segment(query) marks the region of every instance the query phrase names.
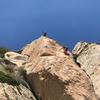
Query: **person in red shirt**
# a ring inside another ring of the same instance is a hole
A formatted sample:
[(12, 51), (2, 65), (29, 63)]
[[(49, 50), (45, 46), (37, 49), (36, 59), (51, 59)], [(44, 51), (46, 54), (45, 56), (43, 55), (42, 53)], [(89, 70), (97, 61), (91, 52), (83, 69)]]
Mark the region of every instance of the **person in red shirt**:
[(63, 46), (64, 52), (65, 55), (69, 55), (68, 51), (68, 47)]

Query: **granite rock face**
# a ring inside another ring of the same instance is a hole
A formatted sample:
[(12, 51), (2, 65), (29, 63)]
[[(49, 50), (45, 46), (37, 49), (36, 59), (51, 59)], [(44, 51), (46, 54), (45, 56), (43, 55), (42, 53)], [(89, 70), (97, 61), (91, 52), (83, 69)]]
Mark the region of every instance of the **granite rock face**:
[(90, 77), (92, 81), (94, 86), (95, 92), (98, 96), (100, 99), (100, 44), (93, 43), (79, 42), (78, 42), (72, 52), (73, 52), (74, 58), (75, 56), (76, 62), (77, 62), (79, 63), (81, 68), (85, 70), (86, 72)]
[(21, 74), (20, 76), (20, 71), (19, 73), (16, 67), (17, 67), (17, 66), (9, 61), (5, 60), (4, 60), (0, 58), (0, 100), (36, 100), (33, 94), (30, 89), (28, 84), (23, 80)]
[(6, 83), (1, 83), (0, 81), (0, 100), (36, 100), (32, 93), (29, 89), (24, 86), (20, 84), (21, 85), (17, 86), (10, 85)]
[(94, 92), (93, 86), (91, 81), (85, 72), (76, 64), (75, 63), (70, 55), (65, 55), (64, 53), (64, 49), (57, 43), (53, 40), (43, 36), (38, 39), (32, 42), (32, 43), (25, 47), (23, 51), (22, 50), (22, 55), (28, 55), (29, 58), (28, 59), (25, 65), (25, 69), (27, 70), (27, 79), (29, 82), (33, 90), (40, 100), (98, 100)]

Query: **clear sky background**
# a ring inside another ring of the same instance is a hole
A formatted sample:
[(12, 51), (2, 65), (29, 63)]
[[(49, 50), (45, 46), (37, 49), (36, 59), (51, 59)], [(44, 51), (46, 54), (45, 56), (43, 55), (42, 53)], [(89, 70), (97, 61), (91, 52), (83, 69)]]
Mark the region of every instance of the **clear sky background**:
[(75, 44), (79, 41), (98, 42), (99, 44), (100, 40), (100, 0), (0, 0), (0, 45), (3, 46), (7, 47), (13, 50), (17, 50), (24, 46), (25, 44), (29, 43), (33, 40), (39, 37), (42, 31), (47, 32), (48, 32), (49, 37), (50, 37), (56, 40), (61, 44), (64, 45), (68, 45), (68, 46), (71, 50)]

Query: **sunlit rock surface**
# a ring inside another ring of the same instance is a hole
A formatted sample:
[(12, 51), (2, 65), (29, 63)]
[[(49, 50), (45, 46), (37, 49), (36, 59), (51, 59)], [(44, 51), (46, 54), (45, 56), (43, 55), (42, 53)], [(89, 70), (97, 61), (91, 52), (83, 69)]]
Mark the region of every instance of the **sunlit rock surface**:
[(53, 40), (46, 37), (41, 36), (40, 38), (34, 41), (27, 46), (26, 46), (22, 52), (22, 55), (28, 55), (29, 58), (28, 59), (25, 65), (25, 69), (27, 70), (27, 79), (31, 85), (33, 90), (40, 100), (98, 100), (94, 92), (93, 86), (91, 81), (87, 75), (73, 60), (70, 53), (70, 55), (65, 55), (64, 53), (64, 49), (57, 43)]

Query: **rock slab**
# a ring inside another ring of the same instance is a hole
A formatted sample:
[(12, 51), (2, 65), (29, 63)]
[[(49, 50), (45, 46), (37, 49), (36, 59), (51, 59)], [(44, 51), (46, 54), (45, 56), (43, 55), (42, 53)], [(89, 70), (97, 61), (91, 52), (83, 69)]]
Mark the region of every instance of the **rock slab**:
[(25, 65), (25, 69), (27, 70), (27, 79), (31, 85), (34, 91), (40, 100), (98, 100), (94, 92), (93, 86), (91, 81), (87, 75), (82, 69), (77, 66), (70, 55), (65, 55), (64, 53), (64, 49), (57, 43), (53, 40), (43, 36), (38, 39), (32, 42), (32, 43), (25, 47), (23, 51), (22, 50), (22, 55), (28, 55), (29, 57)]
[(74, 48), (72, 52), (73, 52), (74, 57), (76, 58), (76, 62), (80, 63), (81, 68), (85, 70), (86, 72), (90, 77), (92, 82), (93, 82), (93, 87), (94, 85), (95, 92), (98, 96), (100, 99), (100, 44), (92, 43), (82, 42), (78, 42)]

